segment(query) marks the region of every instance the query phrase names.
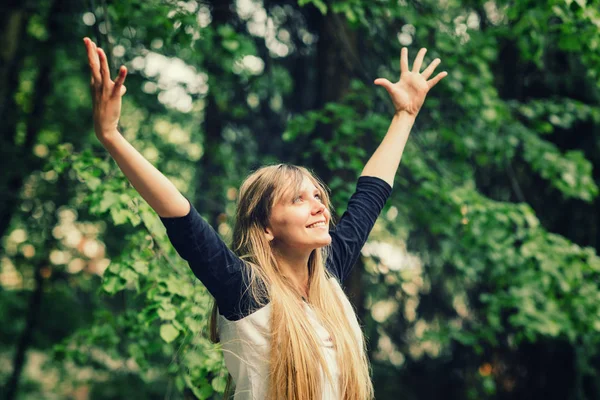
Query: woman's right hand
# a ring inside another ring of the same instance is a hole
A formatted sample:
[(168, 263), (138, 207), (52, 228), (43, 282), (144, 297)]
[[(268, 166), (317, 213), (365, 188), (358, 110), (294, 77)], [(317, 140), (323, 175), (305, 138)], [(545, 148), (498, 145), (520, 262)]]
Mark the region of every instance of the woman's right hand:
[(121, 99), (127, 90), (123, 84), (128, 71), (125, 66), (121, 66), (117, 78), (113, 81), (111, 81), (109, 68), (106, 55), (102, 49), (97, 47), (93, 41), (86, 37), (84, 41), (87, 51), (91, 74), (91, 81), (90, 85), (92, 94), (94, 126), (97, 137), (102, 141), (118, 133), (117, 128), (121, 110)]

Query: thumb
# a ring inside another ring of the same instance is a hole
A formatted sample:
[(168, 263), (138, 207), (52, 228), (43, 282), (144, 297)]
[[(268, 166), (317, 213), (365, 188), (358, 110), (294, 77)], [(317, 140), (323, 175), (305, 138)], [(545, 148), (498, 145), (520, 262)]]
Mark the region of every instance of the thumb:
[(391, 93), (393, 84), (388, 80), (383, 78), (379, 78), (374, 81), (374, 84), (380, 86), (384, 87), (387, 91)]
[(123, 84), (127, 75), (127, 69), (124, 65), (120, 67), (119, 72), (116, 79), (115, 80), (113, 90), (113, 96), (117, 95), (122, 96), (124, 95), (126, 90)]

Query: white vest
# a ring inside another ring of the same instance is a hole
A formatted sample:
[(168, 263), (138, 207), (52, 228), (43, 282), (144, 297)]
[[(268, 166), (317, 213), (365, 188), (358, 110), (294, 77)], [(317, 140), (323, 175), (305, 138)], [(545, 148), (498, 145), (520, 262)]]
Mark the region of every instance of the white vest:
[[(219, 314), (218, 323), (219, 335), (226, 365), (236, 385), (234, 400), (266, 400), (269, 380), (270, 330), (271, 303), (238, 321), (230, 321)], [(322, 351), (331, 373), (336, 382), (329, 382), (322, 371), (321, 375), (323, 380), (323, 395), (322, 400), (340, 400), (340, 396), (338, 383), (339, 371), (336, 359), (336, 353), (330, 335), (319, 321), (309, 304), (303, 303), (309, 319), (313, 325), (322, 345)], [(336, 279), (332, 278), (333, 286), (343, 305), (344, 310), (362, 352), (363, 335), (353, 308), (345, 295)]]

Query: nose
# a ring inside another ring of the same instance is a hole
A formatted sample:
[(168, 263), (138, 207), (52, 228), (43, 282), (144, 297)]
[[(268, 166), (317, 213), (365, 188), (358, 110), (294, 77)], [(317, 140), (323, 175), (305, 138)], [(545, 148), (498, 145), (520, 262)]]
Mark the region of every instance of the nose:
[(325, 205), (324, 204), (320, 202), (315, 200), (315, 205), (313, 208), (313, 214), (319, 214), (323, 213), (325, 209)]

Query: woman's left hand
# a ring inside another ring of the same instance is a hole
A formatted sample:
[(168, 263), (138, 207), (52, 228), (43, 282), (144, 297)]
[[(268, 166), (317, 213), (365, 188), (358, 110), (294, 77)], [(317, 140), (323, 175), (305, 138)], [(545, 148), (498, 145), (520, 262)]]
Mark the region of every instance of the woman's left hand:
[(442, 72), (438, 74), (433, 78), (429, 79), (441, 61), (437, 58), (431, 62), (427, 68), (422, 72), (420, 72), (424, 57), (427, 50), (424, 48), (420, 49), (415, 59), (412, 71), (408, 69), (408, 52), (407, 48), (402, 48), (401, 53), (400, 68), (401, 72), (400, 79), (397, 83), (392, 83), (386, 79), (382, 78), (376, 79), (373, 83), (384, 87), (388, 92), (392, 100), (397, 114), (405, 112), (413, 116), (417, 115), (424, 102), (426, 96), (430, 89), (446, 76), (448, 72)]

